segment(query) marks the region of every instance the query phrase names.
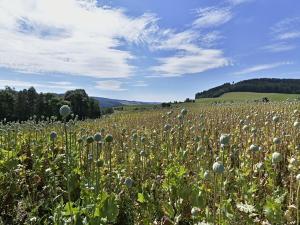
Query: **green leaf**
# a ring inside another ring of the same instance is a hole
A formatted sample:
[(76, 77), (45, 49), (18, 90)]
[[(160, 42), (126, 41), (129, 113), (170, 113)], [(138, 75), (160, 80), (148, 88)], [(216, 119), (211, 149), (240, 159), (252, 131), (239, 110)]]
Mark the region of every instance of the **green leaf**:
[(143, 193), (138, 193), (138, 197), (137, 201), (141, 203), (145, 203), (146, 201), (144, 196)]
[(100, 202), (100, 203), (97, 204), (96, 209), (94, 215), (95, 217), (99, 217), (106, 218), (110, 222), (114, 222), (116, 219), (118, 215), (119, 211), (117, 204), (117, 201), (114, 195), (113, 194), (111, 195), (104, 195)]

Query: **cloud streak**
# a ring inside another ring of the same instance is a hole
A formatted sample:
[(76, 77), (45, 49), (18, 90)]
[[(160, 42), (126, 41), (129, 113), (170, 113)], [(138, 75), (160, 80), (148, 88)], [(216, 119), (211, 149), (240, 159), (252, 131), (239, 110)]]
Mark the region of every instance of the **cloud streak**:
[(10, 80), (5, 79), (1, 80), (0, 79), (0, 83), (2, 86), (3, 87), (7, 86), (15, 88), (28, 88), (32, 87), (39, 88), (54, 89), (65, 90), (69, 90), (79, 88), (77, 87), (72, 85), (72, 83), (68, 82), (46, 82), (42, 83), (38, 82), (31, 82), (19, 80)]
[(248, 74), (261, 71), (267, 70), (275, 68), (286, 65), (290, 65), (294, 63), (290, 62), (275, 62), (277, 63), (264, 64), (256, 65), (245, 69), (235, 73), (237, 75), (241, 75)]
[(100, 90), (107, 91), (124, 91), (128, 89), (122, 88), (122, 86), (123, 82), (116, 80), (104, 80), (102, 81), (98, 81), (97, 80), (96, 85), (95, 87)]

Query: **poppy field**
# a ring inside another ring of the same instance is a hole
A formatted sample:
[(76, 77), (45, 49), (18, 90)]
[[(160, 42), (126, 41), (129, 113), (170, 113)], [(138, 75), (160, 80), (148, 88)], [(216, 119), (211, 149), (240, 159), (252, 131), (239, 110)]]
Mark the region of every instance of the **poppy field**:
[(212, 105), (187, 104), (182, 107), (140, 111), (120, 112), (98, 119), (79, 121), (68, 106), (64, 106), (59, 109), (61, 118), (33, 118), (24, 122), (0, 121), (0, 224), (30, 224), (79, 225), (83, 224), (140, 225), (209, 225), (260, 224), (265, 225), (300, 224), (300, 166), (300, 104), (295, 102), (279, 102), (275, 103), (243, 103)]

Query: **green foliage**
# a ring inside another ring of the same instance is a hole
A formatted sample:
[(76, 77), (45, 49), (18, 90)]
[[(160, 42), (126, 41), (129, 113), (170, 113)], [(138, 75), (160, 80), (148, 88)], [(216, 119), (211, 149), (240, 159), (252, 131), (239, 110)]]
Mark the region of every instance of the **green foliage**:
[(100, 110), (98, 101), (88, 96), (84, 90), (79, 89), (71, 91), (67, 91), (64, 96), (59, 95), (50, 93), (37, 93), (33, 87), (19, 91), (16, 91), (8, 87), (7, 86), (5, 90), (0, 90), (0, 120), (6, 119), (8, 121), (13, 121), (18, 120), (22, 121), (27, 120), (30, 118), (50, 118), (54, 116), (58, 118), (59, 117), (59, 113), (58, 109), (63, 105), (68, 104), (71, 106), (74, 115), (77, 115), (79, 119), (90, 118), (96, 118), (100, 116)]
[(227, 83), (224, 84), (206, 91), (201, 92), (196, 94), (195, 97), (196, 99), (203, 98), (215, 98), (229, 92), (250, 92), (273, 93), (281, 93), (300, 94), (300, 79), (272, 79), (262, 78), (260, 79), (254, 79), (242, 81), (233, 84)]

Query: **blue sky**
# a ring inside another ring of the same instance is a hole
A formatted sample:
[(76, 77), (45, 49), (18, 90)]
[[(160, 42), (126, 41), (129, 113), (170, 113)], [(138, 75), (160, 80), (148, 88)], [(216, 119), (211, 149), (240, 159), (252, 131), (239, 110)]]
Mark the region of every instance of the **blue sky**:
[(300, 50), (300, 1), (295, 0), (156, 0), (5, 0), (0, 0), (0, 88), (8, 85), (17, 89), (27, 88), (33, 86), (40, 92), (55, 92), (62, 93), (69, 89), (84, 88), (89, 95), (131, 100), (164, 101), (183, 100), (188, 97), (193, 98), (195, 93), (224, 83), (259, 77), (290, 78), (300, 78)]

